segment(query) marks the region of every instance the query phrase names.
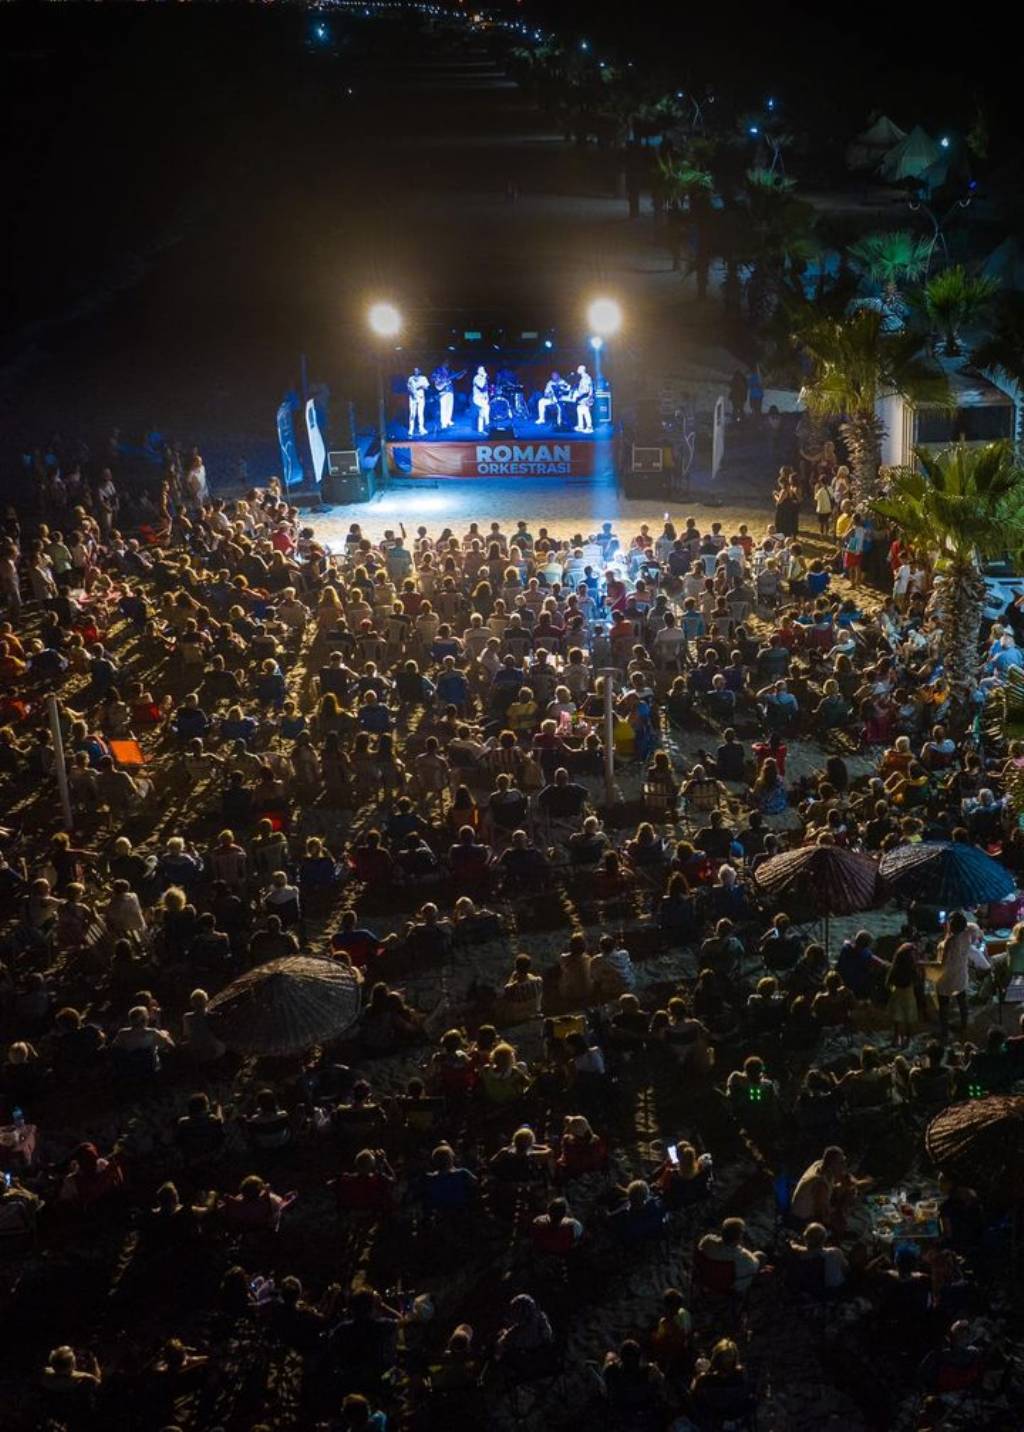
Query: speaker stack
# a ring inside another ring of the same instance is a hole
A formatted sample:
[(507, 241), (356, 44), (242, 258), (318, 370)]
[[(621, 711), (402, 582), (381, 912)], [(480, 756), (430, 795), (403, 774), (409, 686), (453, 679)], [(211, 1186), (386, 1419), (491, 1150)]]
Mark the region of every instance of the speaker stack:
[(341, 450), (328, 453), (328, 468), (322, 484), (322, 498), (324, 502), (333, 505), (345, 505), (369, 501), (374, 494), (374, 480), (372, 472), (362, 471), (357, 450)]

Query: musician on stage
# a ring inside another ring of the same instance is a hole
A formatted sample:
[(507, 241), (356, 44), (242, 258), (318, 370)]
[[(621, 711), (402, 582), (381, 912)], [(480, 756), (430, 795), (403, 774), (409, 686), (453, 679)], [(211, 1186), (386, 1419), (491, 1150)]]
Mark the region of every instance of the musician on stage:
[(465, 373), (453, 374), (446, 362), (442, 362), (432, 373), (431, 381), (439, 396), (439, 412), (440, 430), (445, 431), (453, 426), (454, 399), (454, 381)]
[(490, 401), (488, 375), (484, 366), (480, 365), (476, 371), (472, 383), (472, 402), (477, 414), (477, 434), (486, 435), (489, 426), (490, 416)]
[(561, 410), (562, 402), (568, 398), (570, 391), (570, 385), (556, 370), (551, 376), (538, 403), (538, 424), (545, 424), (548, 409), (552, 407), (556, 409), (558, 421), (561, 422)]
[(413, 437), (418, 423), (419, 436), (426, 436), (425, 418), (425, 395), (430, 382), (422, 373), (417, 366), (407, 380), (407, 389), (409, 397), (409, 437)]
[(572, 400), (576, 406), (577, 417), (576, 432), (593, 432), (592, 408), (594, 401), (594, 393), (593, 380), (583, 363), (577, 367), (577, 383), (572, 395)]

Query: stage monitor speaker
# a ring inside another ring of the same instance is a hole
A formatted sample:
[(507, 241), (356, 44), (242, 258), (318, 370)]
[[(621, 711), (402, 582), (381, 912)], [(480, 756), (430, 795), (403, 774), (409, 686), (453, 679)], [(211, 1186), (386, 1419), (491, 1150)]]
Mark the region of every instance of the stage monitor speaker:
[(373, 474), (357, 471), (353, 473), (335, 474), (329, 470), (322, 484), (322, 501), (332, 505), (344, 505), (367, 502), (373, 497), (375, 487)]
[(511, 422), (489, 425), (487, 435), (489, 439), (510, 439), (514, 440), (515, 436), (514, 428)]
[(631, 457), (630, 468), (635, 473), (661, 473), (664, 468), (664, 451), (662, 447), (633, 445), (631, 449)]
[(328, 472), (332, 477), (357, 476), (361, 473), (358, 454), (357, 450), (338, 450), (327, 453), (328, 467)]

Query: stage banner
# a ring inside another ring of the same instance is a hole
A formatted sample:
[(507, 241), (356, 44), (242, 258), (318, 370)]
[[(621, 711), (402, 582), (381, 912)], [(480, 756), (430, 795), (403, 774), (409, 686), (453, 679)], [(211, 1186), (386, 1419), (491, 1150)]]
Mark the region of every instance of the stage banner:
[(277, 427), (282, 466), (282, 479), (285, 490), (302, 484), (303, 479), (303, 467), (297, 444), (294, 422), (294, 417), (298, 407), (298, 400), (290, 394), (279, 406), (277, 413)]
[(389, 444), (389, 454), (393, 471), (403, 476), (436, 478), (537, 477), (561, 477), (586, 480), (608, 475), (613, 467), (611, 445), (604, 442), (522, 442), (498, 440), (478, 443), (468, 442), (422, 442)]
[(326, 447), (322, 434), (319, 419), (318, 408), (315, 399), (311, 398), (307, 400), (305, 413), (308, 438), (315, 482), (319, 485), (322, 481), (326, 459)]

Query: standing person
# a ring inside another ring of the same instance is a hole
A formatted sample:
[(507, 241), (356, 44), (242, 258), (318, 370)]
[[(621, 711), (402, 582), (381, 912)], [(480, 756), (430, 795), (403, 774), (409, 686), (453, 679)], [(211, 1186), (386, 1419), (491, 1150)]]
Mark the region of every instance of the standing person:
[(9, 612), (16, 616), (20, 613), (22, 606), (20, 579), (18, 568), (19, 554), (17, 546), (12, 541), (6, 541), (0, 549), (0, 589)]
[(580, 364), (577, 369), (577, 383), (572, 395), (572, 400), (576, 406), (577, 417), (576, 432), (593, 432), (592, 412), (593, 402), (593, 381), (584, 364)]
[(867, 540), (867, 536), (861, 514), (855, 512), (845, 538), (844, 547), (844, 569), (852, 587), (857, 588), (862, 584), (864, 555)]
[(484, 365), (479, 365), (472, 381), (472, 402), (477, 414), (477, 432), (481, 435), (486, 435), (490, 420), (490, 402), (488, 376)]
[(209, 501), (209, 493), (205, 465), (197, 447), (193, 448), (189, 457), (185, 479), (186, 499), (189, 509), (194, 512), (199, 512)]
[(409, 401), (409, 437), (415, 436), (418, 425), (418, 436), (426, 436), (425, 421), (425, 395), (429, 384), (428, 380), (418, 367), (414, 367), (406, 382)]
[(823, 536), (828, 536), (831, 530), (832, 520), (835, 505), (832, 492), (824, 475), (819, 475), (815, 482), (813, 501), (819, 527), (819, 533)]
[(745, 412), (748, 390), (747, 376), (741, 370), (737, 369), (732, 376), (729, 386), (729, 394), (732, 411), (732, 418), (735, 423), (740, 422)]
[(756, 366), (750, 375), (747, 395), (749, 400), (752, 417), (759, 422), (762, 415), (762, 408), (764, 396), (764, 389), (759, 370)]
[(904, 942), (896, 949), (886, 980), (888, 995), (887, 1011), (893, 1022), (893, 1041), (898, 1049), (909, 1044), (918, 1017), (917, 994), (919, 980), (915, 947), (911, 942)]
[(970, 926), (963, 911), (954, 911), (948, 919), (946, 936), (939, 943), (938, 954), (942, 969), (935, 984), (942, 1036), (947, 1038), (949, 1030), (949, 1005), (951, 999), (956, 998), (959, 1010), (961, 1034), (966, 1030), (968, 1018), (967, 999), (970, 966), (989, 972), (991, 965), (980, 944), (973, 936), (976, 926)]
[(457, 377), (463, 377), (463, 373), (453, 375), (447, 363), (443, 361), (432, 373), (431, 380), (439, 396), (439, 421), (441, 430), (445, 431), (453, 426), (454, 398), (454, 382)]

